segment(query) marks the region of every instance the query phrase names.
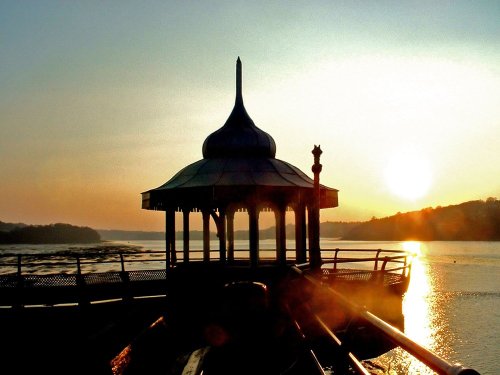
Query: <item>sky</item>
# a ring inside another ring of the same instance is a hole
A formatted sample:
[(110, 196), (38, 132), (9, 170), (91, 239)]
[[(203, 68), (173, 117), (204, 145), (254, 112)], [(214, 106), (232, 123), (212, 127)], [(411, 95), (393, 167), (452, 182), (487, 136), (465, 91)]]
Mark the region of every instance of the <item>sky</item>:
[(164, 214), (141, 209), (141, 192), (161, 185), (182, 168), (202, 158), (203, 139), (223, 125), (235, 101), (235, 62), (239, 55), (243, 64), (243, 92), (246, 109), (258, 127), (272, 135), (277, 145), (277, 158), (289, 162), (311, 176), (313, 145), (321, 144), (322, 184), (339, 189), (339, 207), (321, 211), (321, 221), (353, 221), (491, 197), (500, 197), (500, 3), (496, 1), (237, 1), (0, 1), (0, 221), (33, 224), (67, 223), (101, 229), (164, 230)]

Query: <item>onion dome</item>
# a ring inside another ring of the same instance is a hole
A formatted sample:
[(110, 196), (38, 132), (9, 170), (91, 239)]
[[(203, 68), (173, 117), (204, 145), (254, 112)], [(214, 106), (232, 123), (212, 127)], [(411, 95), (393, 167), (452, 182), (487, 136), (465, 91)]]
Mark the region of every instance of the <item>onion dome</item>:
[(258, 128), (248, 114), (243, 104), (242, 91), (242, 68), (240, 59), (238, 56), (236, 74), (236, 95), (235, 104), (233, 109), (225, 124), (219, 129), (208, 136), (204, 142), (202, 151), (204, 159), (219, 158), (254, 157), (274, 158), (276, 153), (276, 145), (274, 140), (269, 134)]

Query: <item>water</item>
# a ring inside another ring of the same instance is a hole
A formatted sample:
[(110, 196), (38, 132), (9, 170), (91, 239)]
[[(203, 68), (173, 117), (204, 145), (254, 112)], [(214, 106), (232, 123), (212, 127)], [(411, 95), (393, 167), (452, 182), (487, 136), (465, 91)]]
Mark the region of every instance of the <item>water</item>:
[[(403, 311), (405, 318), (405, 333), (415, 341), (452, 363), (459, 363), (472, 368), (484, 375), (500, 374), (500, 242), (448, 242), (444, 241), (426, 242), (347, 242), (340, 241), (323, 243), (321, 248), (342, 247), (358, 247), (393, 248), (409, 250), (419, 254), (413, 262), (410, 286), (403, 300)], [(395, 350), (377, 359), (398, 374), (434, 374), (429, 369), (400, 350)]]
[[(478, 371), (484, 375), (499, 374), (500, 342), (500, 242), (415, 242), (345, 241), (323, 240), (321, 244), (322, 249), (345, 248), (363, 248), (404, 249), (413, 251), (419, 254), (413, 263), (411, 282), (403, 302), (403, 310), (405, 317), (405, 333), (414, 340), (452, 363), (459, 362)], [(141, 253), (141, 249), (164, 251), (164, 241), (105, 242), (99, 246), (91, 245), (12, 245), (0, 246), (0, 253), (61, 253), (69, 249), (83, 254), (90, 249), (103, 254), (103, 260), (107, 259), (105, 254), (110, 250), (124, 249), (135, 254), (135, 258), (141, 261), (127, 266), (130, 270), (150, 267), (149, 257)], [(400, 350), (394, 350), (376, 359), (398, 374), (433, 374), (427, 368)], [(110, 264), (103, 263), (99, 265), (93, 265), (91, 271), (111, 270)], [(274, 241), (261, 241), (261, 249), (274, 249)], [(236, 250), (249, 247), (247, 241), (235, 241)], [(191, 248), (202, 248), (202, 241), (191, 241)], [(217, 241), (212, 241), (211, 249), (217, 249)], [(46, 272), (41, 265), (35, 272)], [(182, 242), (177, 242), (177, 249), (182, 250)], [(293, 248), (294, 244), (292, 240), (287, 247)], [(156, 262), (155, 267), (162, 266)]]

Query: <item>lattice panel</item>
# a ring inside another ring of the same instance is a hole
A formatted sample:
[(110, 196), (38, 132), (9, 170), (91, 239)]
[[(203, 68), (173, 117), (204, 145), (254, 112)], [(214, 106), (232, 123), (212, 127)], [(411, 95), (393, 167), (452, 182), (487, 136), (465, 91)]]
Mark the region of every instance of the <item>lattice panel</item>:
[(363, 281), (367, 281), (371, 279), (375, 272), (369, 271), (356, 271), (352, 269), (338, 269), (336, 270), (328, 270), (327, 276), (329, 280), (334, 280), (339, 279), (353, 281), (351, 280)]
[(347, 281), (372, 281), (378, 277), (383, 276), (383, 284), (387, 286), (387, 285), (391, 285), (398, 284), (405, 281), (405, 276), (401, 274), (398, 274), (386, 272), (382, 274), (381, 271), (356, 271), (352, 269), (339, 269), (335, 270), (331, 269), (322, 269), (322, 273), (323, 277), (327, 278), (331, 282), (336, 280)]
[(84, 274), (83, 276), (85, 283), (85, 284), (92, 285), (104, 284), (117, 283), (122, 283), (122, 278), (120, 277), (120, 273), (116, 272), (107, 272), (103, 273), (94, 273)]
[(0, 288), (14, 288), (18, 286), (18, 278), (17, 274), (12, 274), (10, 275), (0, 275)]
[(24, 287), (35, 287), (33, 288), (42, 287), (54, 287), (73, 286), (77, 286), (76, 278), (76, 274), (53, 274), (49, 275), (24, 275)]
[(388, 273), (384, 275), (384, 285), (392, 285), (402, 283), (406, 278), (404, 275), (400, 274), (398, 274)]
[(134, 271), (130, 271), (128, 272), (129, 276), (129, 280), (132, 282), (137, 281), (142, 281), (161, 280), (165, 280), (166, 278), (166, 270), (162, 269), (164, 270), (150, 270)]

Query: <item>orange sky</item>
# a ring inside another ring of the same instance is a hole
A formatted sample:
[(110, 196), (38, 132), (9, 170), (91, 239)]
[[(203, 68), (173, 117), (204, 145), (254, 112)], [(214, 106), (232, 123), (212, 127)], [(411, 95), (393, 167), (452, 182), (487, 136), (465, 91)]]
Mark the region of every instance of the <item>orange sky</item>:
[(285, 6), (277, 4), (220, 2), (218, 6), (151, 2), (128, 4), (113, 1), (99, 4), (42, 1), (30, 3), (2, 2), (0, 10), (0, 221), (38, 224), (62, 222), (102, 229), (163, 230), (164, 214), (141, 210), (140, 192), (162, 185), (183, 167), (201, 158), (201, 147), (206, 136), (223, 125), (234, 103), (234, 72), (236, 56), (242, 56), (245, 106), (256, 125), (273, 136), (277, 145), (277, 158), (290, 162), (311, 176), (312, 145), (322, 145), (322, 183), (339, 189), (339, 208), (322, 211), (320, 220), (364, 220), (422, 208), (500, 196), (500, 30), (500, 5), (493, 3), (418, 4), (402, 2), (388, 6), (316, 1)]

